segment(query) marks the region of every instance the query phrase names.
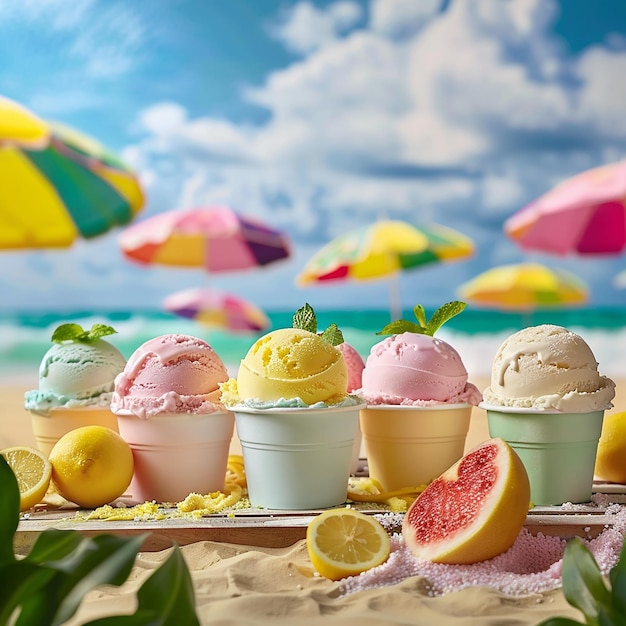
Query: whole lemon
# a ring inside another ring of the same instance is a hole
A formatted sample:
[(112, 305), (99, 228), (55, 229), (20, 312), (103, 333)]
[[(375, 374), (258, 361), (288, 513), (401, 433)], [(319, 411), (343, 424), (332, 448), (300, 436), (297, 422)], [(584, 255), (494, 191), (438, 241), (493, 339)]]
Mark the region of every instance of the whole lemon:
[(605, 415), (597, 452), (595, 470), (596, 477), (609, 482), (626, 483), (626, 412), (618, 412)]
[(49, 456), (49, 460), (52, 466), (52, 482), (62, 497), (85, 508), (93, 508), (109, 503), (122, 495), (129, 485), (133, 475), (134, 467), (132, 452), (128, 444), (118, 433), (104, 426), (92, 425), (72, 430), (62, 436), (54, 446)]

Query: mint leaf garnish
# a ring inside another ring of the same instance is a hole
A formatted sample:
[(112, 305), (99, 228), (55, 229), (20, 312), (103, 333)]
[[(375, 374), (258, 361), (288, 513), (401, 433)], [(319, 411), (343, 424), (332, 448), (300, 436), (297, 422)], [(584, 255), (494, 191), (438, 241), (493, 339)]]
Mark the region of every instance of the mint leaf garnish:
[[(306, 304), (295, 312), (292, 324), (293, 328), (304, 330), (313, 333), (317, 334), (317, 321), (315, 313), (310, 304)], [(332, 323), (328, 328), (321, 333), (319, 333), (323, 341), (333, 346), (339, 345), (344, 342), (343, 334), (336, 324)]]
[(433, 315), (427, 324), (426, 333), (434, 337), (435, 332), (446, 322), (463, 311), (467, 305), (465, 302), (457, 301), (453, 301), (445, 304), (435, 311)]
[(293, 328), (304, 330), (314, 333), (317, 333), (317, 322), (315, 313), (312, 307), (306, 302), (304, 306), (297, 310), (293, 317)]
[(446, 322), (463, 311), (467, 305), (465, 302), (457, 301), (452, 301), (443, 305), (436, 310), (428, 322), (426, 319), (425, 311), (422, 305), (416, 305), (414, 308), (414, 314), (419, 324), (406, 320), (396, 320), (385, 326), (382, 330), (376, 334), (380, 335), (399, 334), (405, 332), (410, 332), (434, 336), (435, 332)]
[(424, 307), (420, 304), (419, 304), (414, 307), (414, 314), (419, 323), (420, 327), (426, 328), (427, 324), (426, 320), (427, 320), (425, 311)]
[(69, 341), (89, 343), (93, 343), (103, 337), (117, 332), (113, 327), (102, 324), (93, 324), (90, 330), (86, 331), (78, 324), (74, 323), (66, 323), (57, 327), (53, 333), (51, 340), (55, 343), (62, 343), (65, 341)]
[(324, 330), (321, 336), (323, 340), (333, 346), (337, 346), (344, 342), (342, 331), (338, 328), (336, 324), (332, 323), (328, 328)]

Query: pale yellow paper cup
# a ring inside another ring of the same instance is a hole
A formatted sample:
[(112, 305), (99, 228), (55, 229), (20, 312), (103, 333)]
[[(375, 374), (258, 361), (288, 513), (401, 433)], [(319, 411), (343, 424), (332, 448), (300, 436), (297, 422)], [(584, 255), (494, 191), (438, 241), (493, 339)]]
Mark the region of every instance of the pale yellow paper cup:
[(104, 426), (118, 432), (117, 418), (108, 407), (94, 406), (68, 408), (54, 406), (46, 416), (31, 411), (31, 423), (38, 449), (48, 456), (59, 438), (70, 431), (83, 426), (96, 425)]
[(130, 412), (118, 412), (117, 418), (120, 435), (129, 445), (133, 453), (134, 465), (134, 474), (126, 498), (135, 503), (150, 501), (173, 503), (183, 500), (192, 492), (204, 495), (224, 489), (230, 444), (234, 430), (234, 415), (228, 411), (219, 411), (207, 414), (160, 414), (143, 420)]
[(360, 410), (360, 424), (365, 446), (370, 477), (378, 481), (385, 491), (389, 491), (427, 484), (440, 475), (463, 456), (466, 438), (469, 428), (472, 409), (471, 404), (446, 404), (423, 407), (390, 405), (370, 405)]

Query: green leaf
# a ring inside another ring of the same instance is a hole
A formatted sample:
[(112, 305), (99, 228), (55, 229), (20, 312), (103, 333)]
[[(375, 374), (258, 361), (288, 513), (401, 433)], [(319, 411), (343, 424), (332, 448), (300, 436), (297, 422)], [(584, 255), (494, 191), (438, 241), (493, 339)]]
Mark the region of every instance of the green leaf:
[(117, 333), (117, 331), (112, 327), (108, 325), (100, 324), (93, 324), (90, 330), (86, 333), (87, 337), (84, 341), (94, 342), (103, 337), (106, 336)]
[(612, 591), (612, 605), (614, 613), (618, 615), (622, 618), (622, 622), (626, 624), (626, 541), (622, 547), (618, 561), (609, 573), (609, 578)]
[(443, 305), (436, 310), (428, 323), (423, 305), (416, 305), (413, 310), (418, 323), (405, 320), (396, 320), (385, 326), (377, 335), (399, 334), (405, 332), (410, 332), (434, 336), (435, 332), (447, 321), (461, 312), (467, 307), (466, 303), (459, 301), (452, 301)]
[[(52, 570), (43, 569), (34, 564), (22, 561), (16, 561), (0, 566), (0, 579), (2, 583), (0, 587), (0, 624), (9, 624), (9, 618), (17, 607), (32, 603), (32, 599), (40, 589), (45, 588), (50, 582), (54, 575)], [(42, 625), (49, 623), (38, 620), (29, 623)], [(28, 615), (24, 615), (22, 619), (26, 622)]]
[(344, 342), (344, 338), (341, 330), (337, 326), (336, 324), (332, 323), (321, 335), (324, 342), (328, 343), (333, 346), (337, 346)]
[(84, 538), (76, 549), (66, 557), (60, 560), (48, 562), (46, 566), (64, 573), (58, 592), (58, 609), (54, 616), (53, 626), (62, 624), (74, 615), (86, 593), (98, 585), (107, 584), (119, 586), (127, 580), (138, 552), (148, 534), (143, 534), (132, 537), (119, 537), (107, 534), (103, 534), (90, 538)]
[(138, 603), (137, 611), (134, 615), (103, 618), (88, 623), (83, 626), (167, 626), (199, 626), (199, 621), (195, 609), (195, 599), (192, 579), (180, 550), (176, 544), (171, 554), (162, 564), (143, 584), (137, 593)]
[(428, 322), (426, 326), (426, 334), (433, 336), (438, 329), (447, 321), (460, 313), (466, 308), (467, 304), (460, 301), (453, 301), (445, 304), (435, 311), (433, 315)]
[(13, 550), (13, 540), (19, 522), (20, 502), (19, 488), (16, 477), (8, 463), (4, 457), (0, 454), (0, 564), (11, 563), (15, 562), (15, 558)]
[(600, 605), (611, 606), (611, 594), (605, 583), (599, 568), (593, 556), (580, 538), (575, 536), (566, 546), (563, 559), (562, 576), (563, 592), (569, 604), (581, 611), (590, 624), (598, 624), (598, 610)]
[(426, 328), (426, 316), (424, 307), (419, 304), (414, 307), (414, 314), (419, 324), (422, 328)]
[(74, 341), (85, 332), (80, 324), (72, 323), (66, 323), (57, 327), (53, 333), (51, 338), (52, 342), (59, 343), (66, 341)]
[(317, 322), (315, 313), (312, 307), (307, 303), (295, 312), (292, 324), (293, 328), (304, 330), (314, 333), (317, 333)]
[(52, 341), (56, 343), (61, 343), (65, 341), (69, 341), (89, 343), (93, 343), (103, 337), (117, 332), (113, 327), (102, 324), (93, 324), (90, 330), (86, 331), (78, 324), (74, 323), (65, 323), (56, 328), (52, 336)]
[(83, 539), (81, 534), (72, 530), (47, 529), (39, 535), (29, 553), (25, 558), (25, 561), (40, 564), (65, 558), (78, 548)]
[(396, 320), (386, 325), (381, 331), (377, 332), (377, 335), (385, 335), (400, 334), (406, 332), (411, 332), (421, 334), (425, 334), (425, 329), (417, 324), (407, 320)]

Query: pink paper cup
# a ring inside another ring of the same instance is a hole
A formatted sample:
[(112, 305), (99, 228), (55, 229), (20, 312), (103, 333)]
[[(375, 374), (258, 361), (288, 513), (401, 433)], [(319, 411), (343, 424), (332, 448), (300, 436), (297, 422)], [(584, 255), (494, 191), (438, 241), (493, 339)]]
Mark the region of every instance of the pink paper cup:
[(107, 427), (118, 433), (117, 417), (107, 408), (95, 406), (69, 408), (57, 407), (51, 409), (48, 415), (42, 415), (31, 411), (31, 424), (38, 449), (48, 456), (56, 443), (63, 435), (70, 431), (83, 426), (96, 425)]
[(134, 461), (134, 474), (126, 496), (134, 503), (149, 501), (172, 503), (182, 501), (191, 493), (207, 494), (224, 489), (225, 480), (230, 444), (234, 430), (234, 417), (231, 412), (223, 411), (207, 414), (164, 414), (142, 419), (130, 413), (117, 413), (119, 433), (132, 449)]
[(360, 410), (360, 424), (366, 450), (369, 475), (380, 483), (385, 491), (389, 491), (427, 484), (440, 475), (463, 456), (466, 438), (469, 428), (472, 406), (468, 404), (442, 404), (425, 407), (386, 405), (370, 405)]

